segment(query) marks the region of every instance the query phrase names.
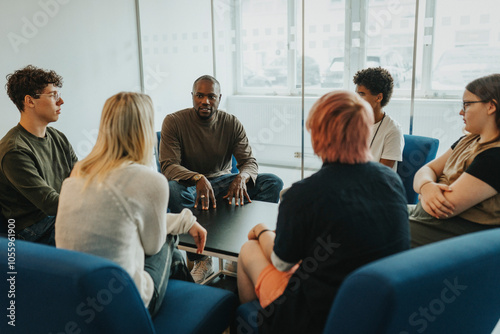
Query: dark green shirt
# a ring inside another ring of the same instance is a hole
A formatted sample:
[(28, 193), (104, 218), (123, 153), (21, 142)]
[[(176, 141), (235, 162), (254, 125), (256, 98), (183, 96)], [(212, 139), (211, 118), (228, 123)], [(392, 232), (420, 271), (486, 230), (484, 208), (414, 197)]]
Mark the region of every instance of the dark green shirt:
[(78, 160), (68, 140), (63, 133), (51, 127), (47, 127), (45, 138), (40, 138), (30, 133), (19, 124), (7, 133), (0, 141), (0, 208), (2, 213), (6, 218), (15, 220), (17, 232), (35, 223), (48, 216), (56, 216), (60, 191), (63, 180), (68, 177), (74, 165)]

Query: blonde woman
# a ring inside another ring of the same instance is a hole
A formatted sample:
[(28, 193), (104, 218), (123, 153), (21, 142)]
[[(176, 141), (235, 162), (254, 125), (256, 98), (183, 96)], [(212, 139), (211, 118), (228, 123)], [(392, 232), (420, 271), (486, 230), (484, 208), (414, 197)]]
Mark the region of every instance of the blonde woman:
[(143, 94), (122, 92), (113, 96), (106, 101), (103, 109), (97, 141), (91, 153), (76, 165), (69, 178), (64, 181), (60, 195), (56, 227), (56, 247), (85, 252), (107, 258), (120, 264), (132, 277), (140, 293), (145, 305), (153, 317), (160, 308), (169, 277), (180, 274), (177, 269), (183, 270), (185, 266), (175, 245), (173, 234), (188, 233), (194, 238), (200, 254), (204, 248), (206, 237), (206, 230), (197, 223), (195, 218), (189, 210), (184, 210), (178, 214), (166, 214), (169, 195), (168, 183), (164, 176), (156, 172), (148, 166), (152, 160), (153, 149), (155, 141), (153, 104), (149, 96)]

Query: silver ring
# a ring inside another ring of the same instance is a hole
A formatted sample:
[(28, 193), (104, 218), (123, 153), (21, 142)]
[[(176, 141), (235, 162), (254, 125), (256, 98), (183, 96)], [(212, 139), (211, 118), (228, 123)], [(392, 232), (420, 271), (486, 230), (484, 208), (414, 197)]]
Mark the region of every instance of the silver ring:
[(201, 195), (200, 198), (202, 198), (202, 199), (206, 197), (205, 195)]

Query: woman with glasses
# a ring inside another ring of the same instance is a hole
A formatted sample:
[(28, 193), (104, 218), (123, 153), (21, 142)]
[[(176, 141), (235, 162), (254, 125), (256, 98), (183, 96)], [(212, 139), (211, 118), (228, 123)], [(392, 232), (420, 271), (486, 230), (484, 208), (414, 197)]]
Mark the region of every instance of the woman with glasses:
[(448, 151), (423, 167), (415, 174), (414, 188), (420, 195), (420, 202), (415, 206), (410, 207), (410, 224), (413, 247), (464, 234), (500, 226), (500, 174), (498, 170), (500, 163), (500, 113), (498, 109), (500, 98), (500, 74), (494, 74), (474, 80), (468, 84), (463, 95), (463, 107), (459, 114), (463, 117), (467, 134), (455, 142)]
[(122, 92), (113, 96), (106, 101), (103, 109), (97, 141), (91, 153), (84, 159), (75, 165), (70, 177), (64, 181), (60, 196), (56, 224), (56, 247), (85, 252), (107, 258), (121, 265), (132, 277), (149, 312), (154, 316), (161, 306), (169, 277), (191, 279), (190, 275), (175, 244), (173, 234), (188, 233), (195, 239), (199, 254), (203, 250), (206, 238), (206, 230), (198, 224), (191, 212), (187, 209), (178, 214), (166, 214), (169, 195), (168, 183), (165, 177), (151, 168), (156, 137), (154, 129), (154, 112), (152, 102), (149, 96), (143, 94)]
[(242, 247), (238, 261), (237, 281), (240, 301), (244, 303), (257, 299), (265, 309), (257, 318), (262, 326), (260, 333), (321, 333), (333, 300), (344, 278), (355, 269), (371, 261), (409, 248), (408, 212), (402, 182), (395, 172), (377, 162), (372, 162), (369, 144), (374, 115), (371, 106), (354, 92), (337, 91), (326, 94), (315, 103), (310, 111), (306, 126), (310, 132), (314, 151), (323, 161), (323, 166), (317, 173), (292, 185), (284, 195), (280, 205), (276, 231), (271, 231), (262, 224), (256, 225), (248, 234), (248, 240)]

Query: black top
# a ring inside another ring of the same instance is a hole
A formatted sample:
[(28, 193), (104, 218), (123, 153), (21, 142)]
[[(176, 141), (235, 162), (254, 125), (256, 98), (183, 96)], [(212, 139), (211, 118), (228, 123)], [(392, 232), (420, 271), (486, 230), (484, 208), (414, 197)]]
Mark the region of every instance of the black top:
[(378, 163), (370, 162), (365, 164), (350, 165), (337, 163), (326, 164), (316, 173), (310, 177), (294, 184), (284, 196), (279, 211), (274, 251), (279, 258), (287, 262), (295, 263), (302, 260), (300, 267), (291, 278), (284, 294), (261, 312), (264, 319), (262, 333), (318, 333), (322, 331), (333, 300), (344, 278), (355, 269), (369, 262), (409, 248), (409, 234), (407, 204), (403, 185), (398, 175), (390, 169)]
[[(478, 154), (467, 169), (466, 168), (465, 172), (481, 180), (489, 185), (493, 188), (498, 192), (500, 192), (500, 174), (497, 169), (500, 164), (500, 147), (494, 147), (486, 150)], [(456, 146), (465, 136), (463, 136), (453, 144), (451, 147), (453, 150)]]
[(471, 164), (466, 170), (467, 173), (476, 177), (486, 183), (492, 187), (498, 192), (500, 192), (500, 173), (498, 173), (498, 166), (500, 166), (500, 148), (497, 147), (488, 149), (478, 154)]

